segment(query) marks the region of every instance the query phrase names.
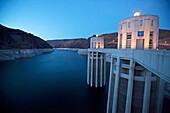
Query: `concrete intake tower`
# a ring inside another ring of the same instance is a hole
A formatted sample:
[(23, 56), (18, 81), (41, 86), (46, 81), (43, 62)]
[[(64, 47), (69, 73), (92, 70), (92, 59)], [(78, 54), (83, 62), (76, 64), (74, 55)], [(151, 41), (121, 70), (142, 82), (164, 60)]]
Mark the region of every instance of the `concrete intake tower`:
[(170, 70), (167, 68), (170, 67), (170, 51), (157, 50), (158, 45), (159, 27), (159, 17), (154, 15), (140, 15), (140, 12), (135, 12), (133, 17), (126, 18), (119, 23), (118, 36), (118, 49), (104, 49), (104, 39), (98, 35), (91, 37), (90, 42), (90, 48), (88, 49), (87, 74), (87, 84), (91, 86), (99, 87), (103, 87), (106, 83), (106, 61), (110, 63), (110, 68), (109, 85), (108, 92), (107, 109), (106, 113), (161, 113), (162, 109), (164, 93), (164, 83), (170, 83)]

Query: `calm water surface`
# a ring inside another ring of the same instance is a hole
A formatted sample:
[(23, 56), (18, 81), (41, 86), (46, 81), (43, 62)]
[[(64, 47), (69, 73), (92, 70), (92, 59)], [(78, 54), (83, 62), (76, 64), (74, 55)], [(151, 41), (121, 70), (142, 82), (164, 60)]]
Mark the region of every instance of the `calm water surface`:
[(55, 51), (55, 52), (38, 56), (31, 58), (23, 59), (19, 59), (12, 61), (6, 61), (0, 62), (0, 113), (106, 113), (107, 93), (107, 85), (103, 88), (98, 89), (87, 86), (86, 81), (87, 57), (79, 55), (77, 52), (69, 51)]

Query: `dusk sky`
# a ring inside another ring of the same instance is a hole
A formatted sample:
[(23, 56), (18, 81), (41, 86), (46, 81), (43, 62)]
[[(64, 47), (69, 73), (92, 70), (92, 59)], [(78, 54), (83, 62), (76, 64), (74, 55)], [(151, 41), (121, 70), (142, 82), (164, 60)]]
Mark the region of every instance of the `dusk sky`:
[(44, 40), (59, 39), (82, 38), (88, 38), (94, 34), (98, 34), (109, 33), (118, 31), (118, 23), (125, 18), (133, 16), (134, 11), (139, 10), (143, 14), (149, 14), (158, 15), (160, 19), (160, 29), (170, 29), (170, 0), (0, 0), (0, 24), (5, 26), (23, 30), (31, 33), (44, 39)]

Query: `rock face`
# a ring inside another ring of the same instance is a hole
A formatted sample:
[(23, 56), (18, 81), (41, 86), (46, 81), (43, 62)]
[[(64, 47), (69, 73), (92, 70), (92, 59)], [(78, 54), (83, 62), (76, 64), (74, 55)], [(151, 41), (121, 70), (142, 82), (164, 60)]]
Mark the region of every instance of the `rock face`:
[(52, 52), (53, 50), (51, 46), (45, 41), (38, 37), (33, 35), (34, 34), (27, 33), (23, 31), (9, 28), (5, 27), (1, 25), (0, 26), (0, 61), (3, 60), (13, 60), (17, 58), (22, 58), (31, 57), (42, 54), (43, 53)]
[(170, 38), (170, 30), (168, 30), (160, 29), (159, 32), (159, 40), (163, 39)]
[(47, 42), (38, 37), (33, 35), (34, 34), (27, 33), (23, 31), (16, 29), (7, 28), (7, 27), (0, 25), (0, 49), (31, 49), (48, 48), (52, 48)]
[(159, 48), (162, 49), (170, 50), (170, 30), (160, 30), (159, 33), (160, 31), (159, 36), (160, 34), (159, 38), (160, 36), (159, 43)]
[[(52, 47), (57, 48), (82, 48), (86, 49), (84, 48), (89, 48), (90, 38), (92, 37), (87, 38), (89, 39), (84, 38), (76, 39), (58, 40), (49, 40), (47, 41)], [(115, 48), (116, 50), (117, 46), (118, 38), (118, 33), (116, 32), (114, 33), (103, 34), (99, 36), (104, 38), (104, 47), (107, 48)], [(159, 32), (159, 48), (162, 49), (170, 49), (170, 30), (164, 30), (160, 29)]]

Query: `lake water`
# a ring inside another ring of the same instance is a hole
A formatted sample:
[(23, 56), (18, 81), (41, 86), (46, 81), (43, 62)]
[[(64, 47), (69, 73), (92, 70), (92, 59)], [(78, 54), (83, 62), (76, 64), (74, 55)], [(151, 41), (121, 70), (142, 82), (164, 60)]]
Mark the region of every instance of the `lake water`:
[(76, 52), (70, 51), (55, 51), (55, 52), (38, 56), (31, 58), (23, 59), (19, 59), (12, 61), (6, 61), (0, 62), (0, 113), (105, 113), (107, 104), (107, 86), (102, 88), (92, 88), (88, 86), (86, 81), (87, 67), (86, 60), (87, 62), (87, 56), (80, 55)]

